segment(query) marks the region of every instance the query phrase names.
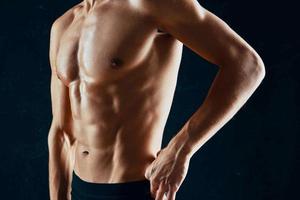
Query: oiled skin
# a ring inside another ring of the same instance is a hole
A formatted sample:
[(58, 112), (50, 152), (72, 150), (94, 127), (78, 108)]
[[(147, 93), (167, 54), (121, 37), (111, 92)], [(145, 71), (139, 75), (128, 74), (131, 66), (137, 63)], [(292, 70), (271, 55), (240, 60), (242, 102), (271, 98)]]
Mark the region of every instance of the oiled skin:
[(181, 58), (182, 48), (182, 43), (177, 40), (169, 34), (159, 32), (148, 14), (137, 1), (104, 1), (98, 1), (91, 8), (85, 1), (70, 9), (55, 22), (51, 32), (50, 57), (52, 72), (52, 81), (56, 81), (56, 85), (66, 89), (68, 94), (67, 105), (64, 109), (69, 126), (65, 130), (66, 134), (70, 135), (75, 145), (75, 172), (83, 179), (90, 182), (111, 183), (145, 179), (145, 169), (155, 158), (156, 153), (160, 150), (163, 131), (171, 105), (176, 83), (178, 70)]

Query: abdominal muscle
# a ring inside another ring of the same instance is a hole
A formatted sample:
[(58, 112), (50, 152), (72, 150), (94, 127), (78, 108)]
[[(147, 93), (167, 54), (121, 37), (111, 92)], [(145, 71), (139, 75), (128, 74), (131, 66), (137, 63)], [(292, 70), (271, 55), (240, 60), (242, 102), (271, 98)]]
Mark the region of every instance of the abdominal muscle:
[(78, 139), (75, 152), (75, 162), (74, 171), (84, 180), (89, 182), (102, 183), (115, 183), (131, 181), (136, 180), (140, 180), (145, 179), (144, 175), (145, 169), (154, 159), (154, 156), (141, 147), (144, 145), (136, 142), (126, 141), (131, 143), (125, 147), (124, 144), (120, 144), (124, 146), (120, 146), (119, 145), (120, 141), (106, 146), (106, 148), (94, 148), (88, 145), (82, 144)]
[(83, 81), (77, 81), (69, 85), (71, 106), (73, 121), (73, 131), (76, 139), (74, 171), (84, 180), (89, 182), (104, 183), (113, 183), (140, 180), (145, 179), (145, 172), (146, 168), (155, 158), (156, 153), (161, 147), (163, 129), (168, 113), (160, 109), (160, 107), (168, 108), (171, 103), (160, 98), (160, 89), (155, 85), (160, 84), (158, 80), (154, 83), (147, 87), (142, 84), (130, 85), (131, 81), (138, 83), (138, 80), (132, 80), (127, 76), (126, 81), (118, 80), (117, 84), (111, 83), (99, 86), (92, 85)]

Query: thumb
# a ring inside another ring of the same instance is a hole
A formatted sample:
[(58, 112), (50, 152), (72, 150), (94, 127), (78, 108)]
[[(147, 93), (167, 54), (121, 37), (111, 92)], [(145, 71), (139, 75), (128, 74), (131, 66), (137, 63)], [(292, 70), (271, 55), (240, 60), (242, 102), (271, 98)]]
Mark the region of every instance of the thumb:
[(146, 174), (144, 174), (146, 179), (150, 180), (151, 173), (152, 169), (152, 163), (146, 168), (145, 173)]
[(162, 149), (161, 149), (157, 152), (156, 156), (157, 156), (161, 153)]
[(150, 177), (152, 172), (153, 164), (156, 159), (160, 153), (161, 153), (163, 149), (160, 149), (157, 153), (155, 158), (153, 158), (152, 163), (146, 168), (144, 176), (148, 179), (150, 180)]

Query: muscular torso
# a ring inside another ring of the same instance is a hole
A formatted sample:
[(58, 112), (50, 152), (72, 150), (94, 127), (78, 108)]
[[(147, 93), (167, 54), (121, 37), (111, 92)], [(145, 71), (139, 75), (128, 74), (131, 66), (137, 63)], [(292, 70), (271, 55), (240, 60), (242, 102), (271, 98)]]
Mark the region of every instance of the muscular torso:
[(161, 147), (162, 135), (172, 102), (182, 50), (182, 43), (177, 40), (170, 35), (159, 31), (157, 26), (149, 13), (145, 12), (141, 0), (103, 0), (96, 3), (93, 8), (88, 8), (84, 2), (73, 7), (57, 20), (56, 33), (51, 42), (53, 48), (54, 68), (57, 76), (68, 89), (69, 93), (72, 124), (72, 133), (76, 139), (75, 162), (75, 172), (85, 181), (110, 183), (144, 179), (145, 168), (154, 160), (157, 152)]

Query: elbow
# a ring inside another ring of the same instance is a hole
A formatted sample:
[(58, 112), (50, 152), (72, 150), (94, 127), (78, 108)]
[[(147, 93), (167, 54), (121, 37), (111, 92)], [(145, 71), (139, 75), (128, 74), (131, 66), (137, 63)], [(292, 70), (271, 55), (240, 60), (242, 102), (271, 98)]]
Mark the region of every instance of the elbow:
[(72, 133), (72, 129), (70, 124), (65, 124), (67, 125), (57, 122), (56, 120), (52, 120), (48, 136), (48, 145), (49, 147), (57, 145), (62, 145), (63, 143), (67, 143), (68, 146), (72, 146), (74, 144), (76, 140), (73, 135)]
[(51, 124), (47, 139), (48, 145), (50, 147), (56, 144), (57, 142), (62, 143), (64, 138), (63, 137), (63, 132), (61, 128), (58, 127), (60, 126), (55, 125), (55, 122), (54, 124), (52, 120), (52, 124)]
[(234, 73), (239, 77), (243, 79), (252, 80), (255, 82), (259, 82), (260, 83), (264, 78), (266, 74), (266, 71), (264, 63), (262, 59), (255, 50), (251, 47), (247, 45), (238, 45), (240, 46), (229, 47), (229, 54), (227, 58), (221, 59), (220, 60), (218, 64), (224, 70), (231, 72), (229, 73)]
[(258, 78), (256, 79), (263, 80), (266, 74), (265, 66), (263, 61), (261, 57), (255, 52), (254, 52), (253, 58), (254, 62), (253, 60), (253, 65), (255, 69), (253, 74)]
[(242, 54), (245, 54), (240, 57), (243, 58), (244, 58), (242, 63), (242, 72), (244, 75), (244, 76), (248, 77), (255, 82), (259, 84), (260, 84), (265, 77), (266, 73), (266, 71), (264, 63), (261, 57), (252, 49), (250, 50), (248, 50)]

